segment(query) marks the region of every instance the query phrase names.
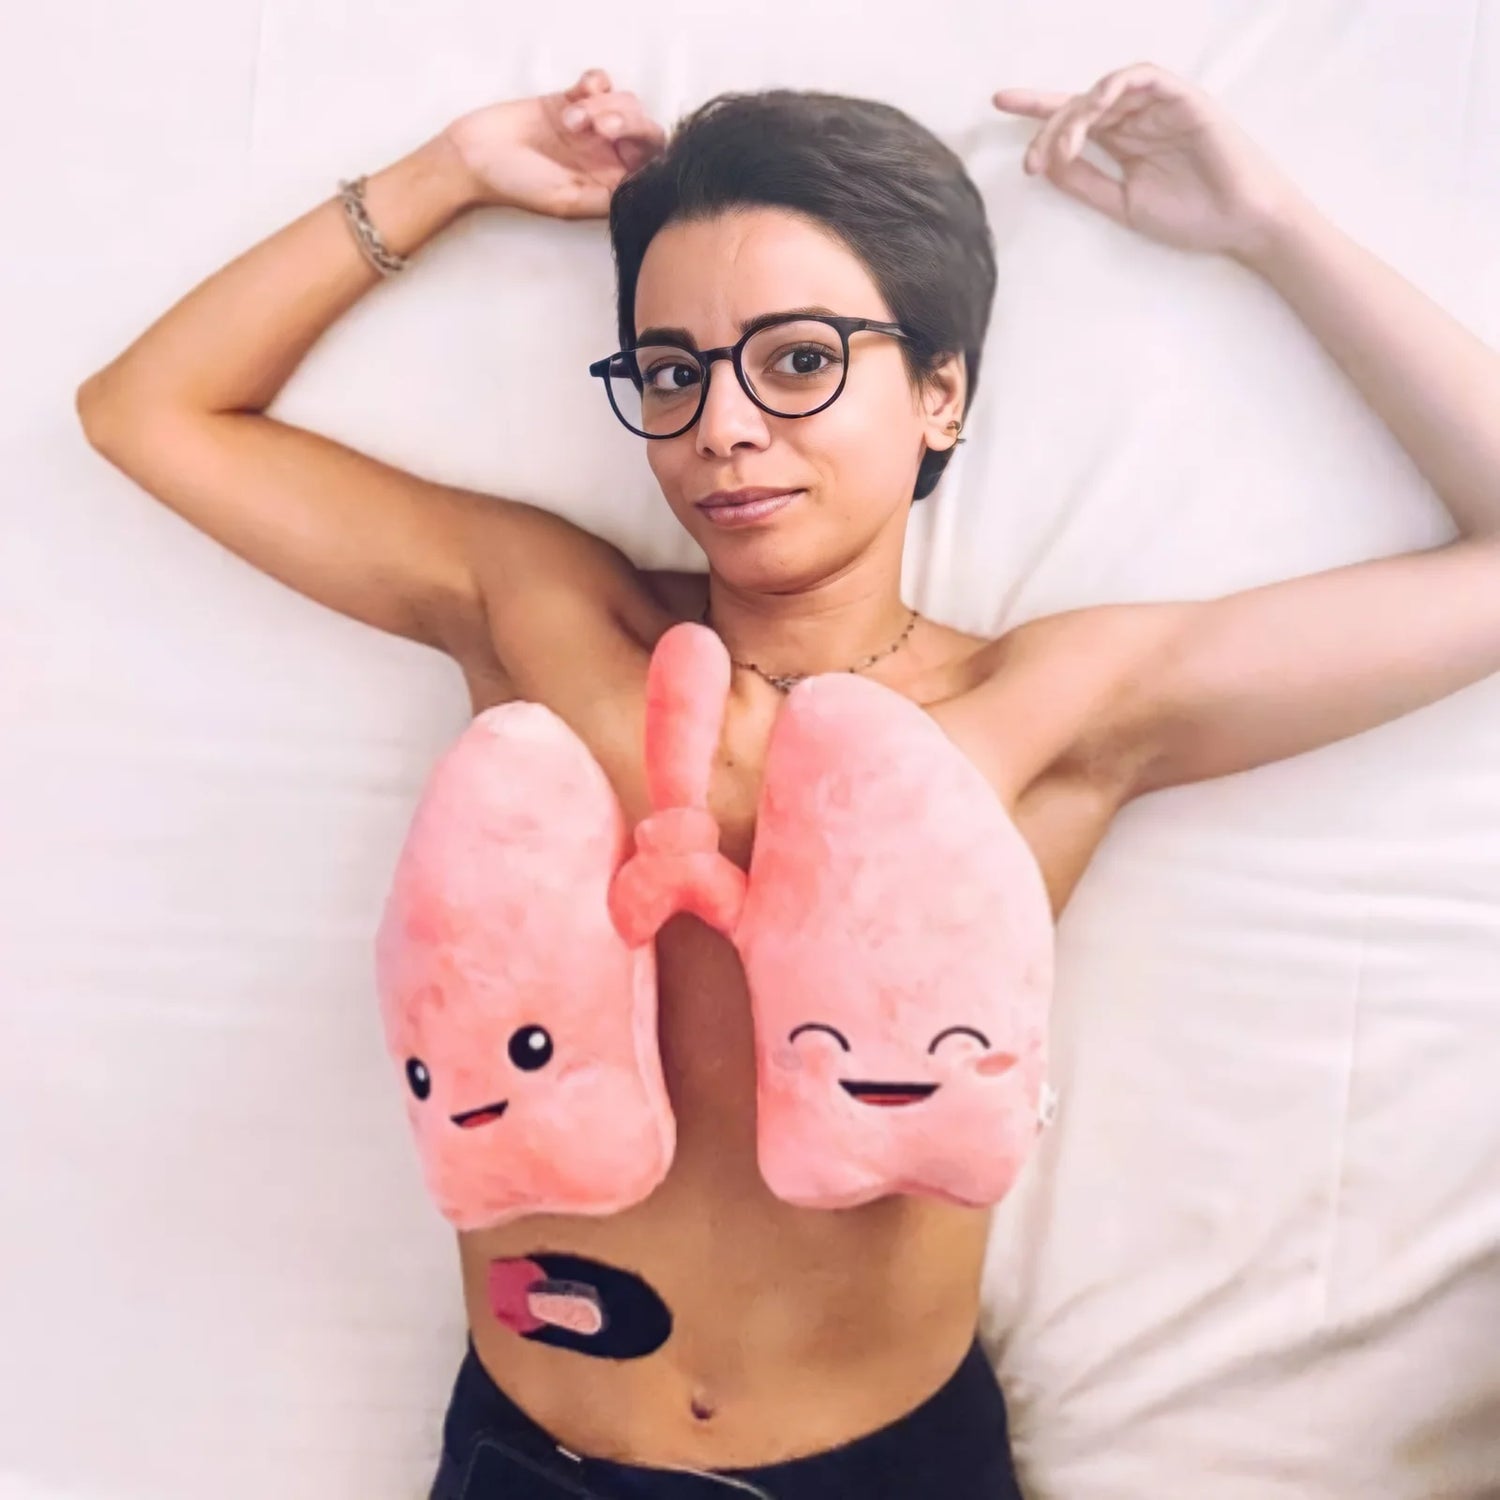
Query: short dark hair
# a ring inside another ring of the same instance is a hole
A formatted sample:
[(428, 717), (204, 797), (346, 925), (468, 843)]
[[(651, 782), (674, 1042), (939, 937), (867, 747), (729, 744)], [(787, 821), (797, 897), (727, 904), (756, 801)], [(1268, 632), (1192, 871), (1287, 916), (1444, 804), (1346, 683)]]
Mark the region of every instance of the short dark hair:
[[(913, 335), (900, 342), (912, 382), (919, 382), (955, 353), (964, 353), (967, 376), (965, 411), (973, 400), (996, 282), (993, 239), (981, 197), (958, 156), (925, 127), (889, 103), (821, 92), (775, 89), (719, 94), (679, 121), (662, 153), (626, 178), (613, 193), (608, 221), (617, 274), (617, 319), (622, 349), (635, 339), (634, 303), (641, 264), (653, 236), (673, 221), (702, 220), (742, 206), (775, 206), (801, 213), (834, 233), (863, 262), (893, 314)], [(913, 499), (930, 496), (951, 457), (952, 448), (923, 455)]]

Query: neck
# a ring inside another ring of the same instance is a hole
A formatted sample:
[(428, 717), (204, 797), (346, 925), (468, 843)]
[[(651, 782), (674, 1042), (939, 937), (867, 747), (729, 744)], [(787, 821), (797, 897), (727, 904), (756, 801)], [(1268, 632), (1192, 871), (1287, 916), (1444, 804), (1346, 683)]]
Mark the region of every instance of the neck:
[[(834, 580), (803, 592), (780, 595), (760, 594), (737, 589), (713, 573), (709, 575), (708, 618), (737, 662), (753, 662), (768, 673), (805, 675), (846, 670), (874, 653), (885, 651), (908, 626), (913, 611), (901, 601), (896, 578), (879, 583), (853, 578)], [(878, 677), (884, 661), (871, 669)]]

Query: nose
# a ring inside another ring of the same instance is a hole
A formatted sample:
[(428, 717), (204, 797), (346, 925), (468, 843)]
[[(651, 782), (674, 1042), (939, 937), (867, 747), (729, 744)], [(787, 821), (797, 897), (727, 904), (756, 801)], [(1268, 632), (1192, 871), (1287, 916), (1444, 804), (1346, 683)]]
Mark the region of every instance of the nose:
[(768, 445), (770, 437), (767, 415), (751, 400), (737, 379), (730, 359), (715, 360), (705, 399), (704, 406), (695, 429), (696, 450), (704, 456), (725, 457), (741, 444), (761, 449)]

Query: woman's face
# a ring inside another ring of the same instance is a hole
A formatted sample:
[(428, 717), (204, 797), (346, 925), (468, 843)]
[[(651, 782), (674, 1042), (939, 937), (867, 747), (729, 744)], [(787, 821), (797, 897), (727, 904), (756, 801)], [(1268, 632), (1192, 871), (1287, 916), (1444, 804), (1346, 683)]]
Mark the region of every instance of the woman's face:
[[(773, 417), (750, 400), (725, 359), (712, 364), (705, 406), (696, 425), (680, 436), (646, 442), (651, 467), (675, 516), (703, 548), (716, 574), (746, 591), (789, 592), (844, 572), (873, 549), (890, 546), (898, 557), (918, 467), (927, 447), (946, 448), (954, 439), (945, 424), (961, 415), (963, 391), (961, 357), (944, 364), (931, 390), (917, 391), (908, 377), (899, 340), (871, 330), (850, 334), (848, 379), (842, 393), (828, 409), (803, 418)], [(645, 342), (651, 329), (686, 330), (697, 350), (734, 344), (751, 317), (786, 310), (820, 307), (837, 315), (896, 321), (862, 262), (828, 231), (800, 214), (755, 206), (703, 221), (670, 223), (653, 238), (642, 263), (634, 308), (638, 342)], [(790, 502), (759, 519), (702, 504), (713, 493), (754, 487), (798, 490)]]

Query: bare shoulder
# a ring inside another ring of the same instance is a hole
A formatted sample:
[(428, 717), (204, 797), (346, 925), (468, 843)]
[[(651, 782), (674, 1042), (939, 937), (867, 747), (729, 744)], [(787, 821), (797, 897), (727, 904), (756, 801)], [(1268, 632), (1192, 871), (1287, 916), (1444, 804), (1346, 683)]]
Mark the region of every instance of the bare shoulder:
[(1143, 784), (1140, 771), (1153, 755), (1144, 685), (1152, 679), (1150, 664), (1169, 648), (1180, 619), (1169, 606), (1107, 605), (1060, 612), (1018, 625), (994, 640), (976, 641), (954, 655), (953, 696), (936, 705), (937, 717), (995, 787), (1039, 862), (1055, 915), (1060, 915), (1117, 813)]
[(1176, 640), (1181, 623), (1178, 610), (1168, 605), (1108, 604), (1058, 612), (1015, 626), (976, 651), (968, 670), (972, 683), (963, 700), (963, 712), (971, 731), (1004, 748), (1005, 780), (1017, 798), (1042, 785), (1084, 787), (1123, 798), (1138, 781), (1141, 759), (1151, 754), (1147, 686), (1153, 679), (1153, 667)]
[(534, 505), (476, 497), (469, 509), (466, 541), (482, 607), (474, 618), (444, 644), (463, 670), (477, 709), (518, 697), (544, 702), (563, 711), (608, 698), (633, 681), (640, 666), (640, 643), (660, 633), (663, 606), (651, 574), (638, 568), (620, 547), (552, 511)]

